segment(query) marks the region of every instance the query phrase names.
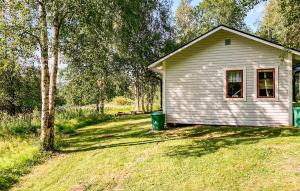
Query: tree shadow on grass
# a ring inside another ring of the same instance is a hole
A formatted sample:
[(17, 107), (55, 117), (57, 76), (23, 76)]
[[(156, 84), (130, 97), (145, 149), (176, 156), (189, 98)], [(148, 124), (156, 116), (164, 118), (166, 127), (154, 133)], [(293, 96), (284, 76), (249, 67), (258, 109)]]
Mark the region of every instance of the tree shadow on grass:
[(212, 126), (208, 126), (204, 127), (193, 128), (188, 130), (183, 133), (187, 138), (193, 139), (193, 144), (174, 146), (169, 147), (169, 152), (166, 153), (167, 156), (176, 157), (200, 157), (204, 155), (213, 153), (217, 151), (222, 148), (229, 148), (236, 145), (247, 144), (253, 144), (257, 143), (262, 140), (271, 138), (280, 137), (300, 136), (300, 130), (293, 128), (278, 128), (256, 127), (230, 127), (218, 126), (220, 127)]
[(94, 145), (86, 147), (79, 147), (75, 149), (67, 150), (60, 151), (63, 153), (71, 153), (82, 152), (96, 150), (100, 149), (104, 149), (118, 147), (136, 146), (148, 144), (158, 143), (173, 140), (177, 140), (174, 138), (170, 138), (172, 139), (164, 139), (158, 140), (160, 139), (152, 140), (135, 141), (129, 142), (125, 142), (115, 143), (103, 145)]
[(66, 141), (69, 144), (71, 144), (83, 142), (92, 142), (99, 141), (99, 142), (112, 139), (116, 139), (136, 137), (150, 137), (153, 135), (149, 134), (150, 129), (138, 128), (139, 126), (143, 126), (149, 124), (149, 122), (145, 121), (147, 122), (141, 122), (133, 124), (126, 125), (122, 124), (121, 125), (117, 125), (113, 127), (93, 129), (87, 129), (80, 132), (75, 135), (69, 137)]
[[(111, 147), (137, 145), (148, 144), (160, 141), (162, 140), (155, 140), (156, 137), (158, 137), (156, 133), (152, 133), (150, 126), (150, 121), (137, 121), (141, 119), (146, 119), (150, 117), (145, 115), (142, 117), (134, 117), (135, 121), (128, 121), (128, 123), (122, 123), (123, 120), (117, 122), (122, 122), (110, 127), (109, 124), (106, 128), (104, 123), (100, 128), (96, 126), (91, 128), (81, 129), (72, 135), (65, 139), (65, 143), (67, 146), (61, 152), (65, 153), (78, 152), (89, 151), (99, 149), (109, 148)], [(137, 142), (133, 142), (129, 140), (131, 138), (145, 139), (143, 141)], [(120, 142), (122, 143), (117, 143), (107, 144), (113, 141)], [(125, 118), (124, 121), (129, 119)]]
[[(253, 144), (263, 139), (271, 138), (275, 137), (300, 136), (300, 130), (292, 128), (278, 128), (256, 127), (243, 127), (221, 126), (193, 126), (186, 128), (177, 128), (155, 133), (145, 126), (150, 125), (150, 121), (130, 121), (127, 123), (123, 123), (110, 127), (94, 128), (82, 129), (67, 140), (68, 146), (62, 152), (66, 153), (90, 151), (100, 149), (119, 147), (143, 145), (183, 139), (195, 139), (194, 144), (188, 145), (179, 145), (170, 147), (170, 152), (166, 153), (169, 156), (200, 156), (215, 152), (221, 148), (229, 147), (234, 145), (245, 144)], [(134, 119), (144, 119), (149, 118), (149, 116), (145, 116)], [(136, 141), (132, 141), (132, 138), (136, 138)], [(116, 141), (117, 143), (111, 142)]]

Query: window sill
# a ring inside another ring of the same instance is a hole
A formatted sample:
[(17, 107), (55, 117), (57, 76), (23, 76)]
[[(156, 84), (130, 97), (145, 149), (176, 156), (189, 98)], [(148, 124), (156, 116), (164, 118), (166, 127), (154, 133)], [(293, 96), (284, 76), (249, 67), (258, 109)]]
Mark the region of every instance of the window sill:
[(274, 98), (255, 98), (254, 101), (270, 101), (275, 102), (273, 101), (278, 101), (278, 98), (276, 97)]
[(227, 101), (246, 101), (246, 100), (245, 96), (244, 98), (229, 98), (225, 97), (224, 100)]

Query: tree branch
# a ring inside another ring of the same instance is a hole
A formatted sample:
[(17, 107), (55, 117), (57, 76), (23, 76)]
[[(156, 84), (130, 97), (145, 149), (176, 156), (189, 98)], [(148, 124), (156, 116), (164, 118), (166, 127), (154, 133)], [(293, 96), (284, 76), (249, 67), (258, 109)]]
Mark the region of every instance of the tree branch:
[(23, 31), (22, 34), (26, 34), (31, 36), (34, 37), (34, 40), (35, 38), (40, 45), (40, 41), (39, 37), (27, 31)]
[(58, 29), (59, 31), (64, 22), (64, 20), (70, 12), (67, 11), (60, 19), (58, 23)]

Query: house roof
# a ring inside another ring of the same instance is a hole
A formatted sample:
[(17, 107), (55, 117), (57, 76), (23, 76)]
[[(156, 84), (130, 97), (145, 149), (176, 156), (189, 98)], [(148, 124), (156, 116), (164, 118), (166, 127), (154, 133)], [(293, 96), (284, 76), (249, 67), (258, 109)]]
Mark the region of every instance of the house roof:
[(296, 55), (300, 56), (300, 51), (295, 49), (288, 49), (282, 45), (259, 37), (242, 31), (223, 25), (219, 25), (211, 30), (202, 35), (201, 35), (198, 37), (185, 44), (179, 48), (168, 54), (160, 58), (156, 61), (149, 65), (148, 68), (152, 68), (151, 69), (159, 65), (159, 64), (167, 59), (172, 56), (187, 48), (192, 45), (198, 42), (207, 37), (220, 30), (224, 30), (230, 32), (256, 41), (282, 50), (287, 50)]

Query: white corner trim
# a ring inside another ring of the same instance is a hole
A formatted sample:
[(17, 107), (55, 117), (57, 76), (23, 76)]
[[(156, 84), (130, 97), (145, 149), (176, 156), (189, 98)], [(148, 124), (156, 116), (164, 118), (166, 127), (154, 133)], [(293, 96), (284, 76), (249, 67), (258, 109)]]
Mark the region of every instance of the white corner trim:
[[(279, 100), (278, 89), (279, 89), (278, 86), (279, 79), (278, 81), (279, 75), (279, 69), (278, 65), (264, 65), (260, 64), (254, 67), (254, 90), (255, 94), (254, 101), (277, 101)], [(275, 69), (275, 98), (258, 98), (257, 85), (257, 70), (259, 69)]]
[[(163, 113), (166, 114), (166, 64), (167, 63), (163, 62), (163, 93), (162, 97), (163, 101)], [(165, 119), (166, 121), (166, 116)]]
[(288, 109), (289, 115), (289, 125), (293, 126), (293, 76), (292, 67), (293, 69), (292, 64), (293, 64), (292, 61), (292, 53), (288, 53), (287, 58), (286, 56), (284, 61), (287, 65), (288, 69), (288, 88), (289, 104), (289, 111)]
[[(227, 67), (229, 68), (225, 67), (227, 68), (223, 68), (223, 99), (226, 101), (247, 101), (247, 68), (245, 67)], [(227, 91), (226, 93), (226, 71), (230, 71), (228, 70), (242, 70), (243, 72), (243, 98), (227, 98), (226, 95)]]

